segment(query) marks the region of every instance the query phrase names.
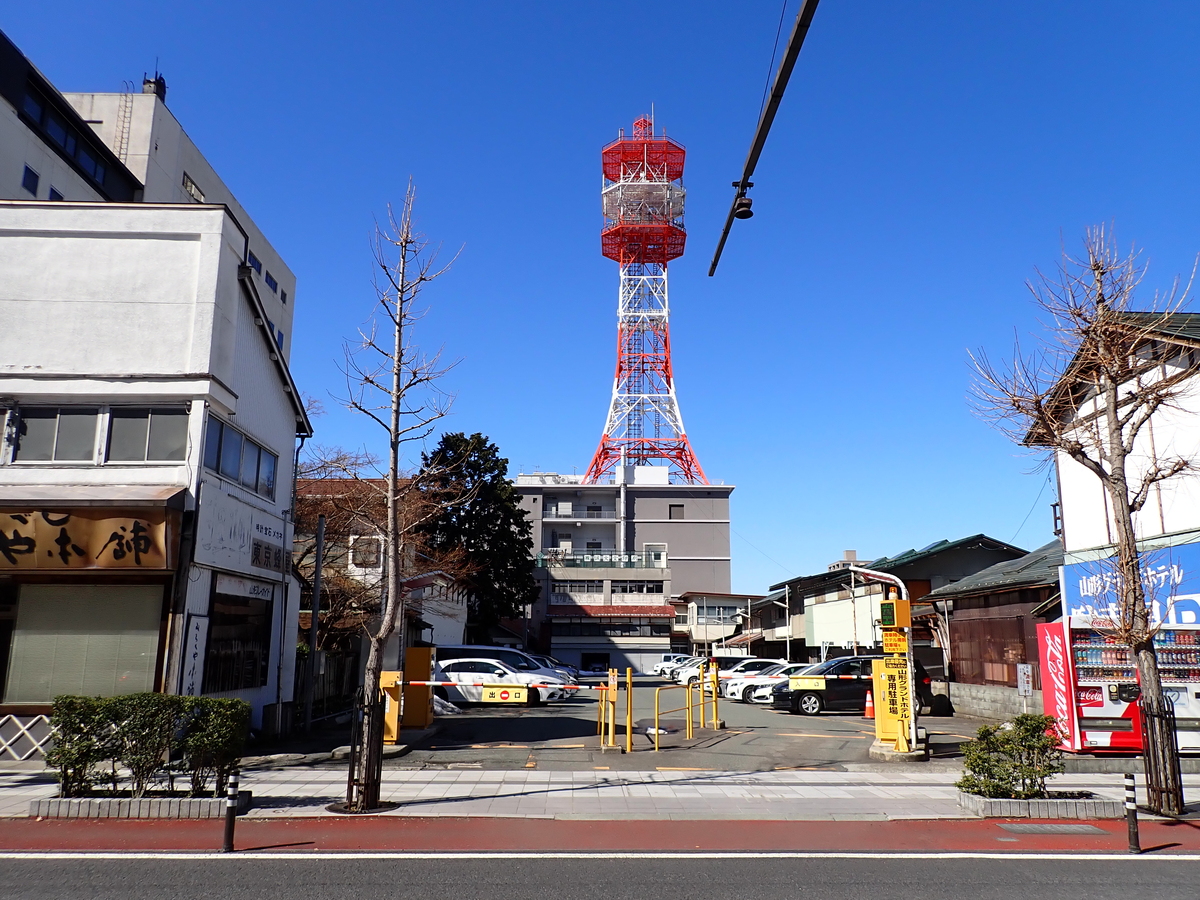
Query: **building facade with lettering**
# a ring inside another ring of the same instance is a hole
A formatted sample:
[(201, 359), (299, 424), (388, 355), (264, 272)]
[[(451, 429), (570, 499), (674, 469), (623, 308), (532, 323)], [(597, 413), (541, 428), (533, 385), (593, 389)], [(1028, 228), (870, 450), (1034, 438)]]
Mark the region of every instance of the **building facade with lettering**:
[(166, 106), (161, 78), (140, 95), (61, 95), (0, 34), (0, 167), (0, 370), (0, 757), (35, 753), (52, 697), (62, 694), (116, 695), (145, 691), (239, 697), (251, 702), (255, 729), (286, 727), (292, 694), (298, 591), (290, 575), (292, 477), (297, 437), (311, 432), (287, 363), (295, 278), (191, 144)]

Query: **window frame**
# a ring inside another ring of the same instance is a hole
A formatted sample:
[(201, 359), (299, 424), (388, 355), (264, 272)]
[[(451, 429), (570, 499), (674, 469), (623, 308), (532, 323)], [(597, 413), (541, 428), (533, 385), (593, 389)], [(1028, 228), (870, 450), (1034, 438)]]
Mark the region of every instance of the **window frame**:
[[(130, 465), (178, 465), (187, 463), (191, 443), (190, 434), (191, 411), (189, 406), (180, 404), (150, 406), (138, 405), (110, 404), (103, 409), (104, 423), (104, 438), (101, 450), (102, 459), (101, 465), (125, 466)], [(145, 457), (141, 459), (125, 460), (111, 460), (112, 446), (112, 431), (115, 418), (114, 413), (128, 410), (144, 410), (147, 414), (146, 418)], [(176, 459), (164, 458), (149, 458), (154, 415), (161, 415), (168, 412), (182, 412), (185, 420), (184, 437), (184, 444), (182, 456)]]
[[(278, 469), (280, 456), (260, 441), (246, 434), (233, 425), (214, 415), (210, 411), (204, 426), (204, 444), (201, 455), (200, 465), (206, 472), (240, 488), (275, 503), (278, 488)], [(238, 454), (238, 474), (234, 476), (227, 475), (223, 470), (225, 447), (225, 435), (227, 431), (237, 434), (242, 444)], [(243, 480), (243, 468), (246, 458), (245, 449), (247, 444), (256, 448), (259, 453), (259, 461), (256, 470), (256, 484), (252, 487), (247, 486)], [(273, 474), (269, 492), (262, 490), (262, 458), (264, 454), (271, 458)], [(217, 466), (210, 464), (209, 456), (213, 431), (213, 423), (216, 423), (217, 447), (215, 453)]]

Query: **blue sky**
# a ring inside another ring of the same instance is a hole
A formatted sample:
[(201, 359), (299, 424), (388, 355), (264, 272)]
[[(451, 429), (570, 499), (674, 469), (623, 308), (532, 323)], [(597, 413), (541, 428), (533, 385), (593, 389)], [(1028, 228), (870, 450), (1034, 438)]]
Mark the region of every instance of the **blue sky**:
[[(329, 444), (379, 446), (376, 432), (336, 406), (340, 344), (370, 312), (369, 238), (372, 222), (414, 177), (421, 228), (462, 258), (430, 291), (423, 341), (462, 361), (445, 383), (458, 396), (447, 429), (485, 432), (521, 470), (583, 471), (599, 437), (612, 385), (617, 270), (599, 254), (599, 148), (653, 104), (658, 124), (687, 146), (688, 252), (670, 268), (677, 388), (689, 434), (709, 477), (733, 484), (733, 589), (756, 592), (792, 574), (818, 571), (850, 547), (867, 559), (981, 531), (1031, 549), (1049, 540), (1053, 487), (1031, 459), (970, 414), (968, 348), (1001, 353), (1037, 326), (1023, 282), (1092, 224), (1113, 221), (1120, 241), (1145, 246), (1151, 289), (1190, 269), (1200, 245), (1200, 194), (1196, 170), (1200, 5), (1192, 3), (904, 3), (826, 0), (819, 10), (755, 179), (755, 219), (737, 223), (716, 278), (705, 273), (754, 128), (780, 13), (780, 2), (364, 3), (42, 3), (8, 7), (0, 26), (62, 90), (115, 90), (158, 62), (169, 83), (169, 106), (298, 275), (293, 367), (302, 388), (326, 402), (318, 439)], [(799, 0), (789, 0), (785, 37)]]

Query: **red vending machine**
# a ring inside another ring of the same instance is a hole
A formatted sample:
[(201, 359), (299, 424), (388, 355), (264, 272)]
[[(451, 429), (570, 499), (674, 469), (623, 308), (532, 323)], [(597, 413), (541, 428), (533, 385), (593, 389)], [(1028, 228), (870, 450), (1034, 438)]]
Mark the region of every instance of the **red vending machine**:
[[(1141, 692), (1131, 649), (1112, 634), (1120, 615), (1116, 603), (1116, 580), (1111, 559), (1062, 566), (1063, 617), (1060, 621), (1038, 625), (1044, 711), (1060, 720), (1065, 735), (1062, 748), (1077, 752), (1139, 752), (1142, 748), (1140, 717), (1137, 702)], [(1143, 555), (1143, 576), (1153, 623), (1159, 628), (1154, 640), (1165, 697), (1174, 703), (1179, 750), (1186, 753), (1200, 753), (1200, 591), (1200, 548), (1195, 543), (1151, 551)]]

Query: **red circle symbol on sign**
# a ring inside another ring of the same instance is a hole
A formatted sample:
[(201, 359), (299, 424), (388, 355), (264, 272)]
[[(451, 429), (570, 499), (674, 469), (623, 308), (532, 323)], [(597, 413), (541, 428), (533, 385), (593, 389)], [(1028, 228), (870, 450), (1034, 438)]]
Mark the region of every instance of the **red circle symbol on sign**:
[(508, 700), (510, 696), (509, 691), (505, 690), (500, 692), (500, 700)]

